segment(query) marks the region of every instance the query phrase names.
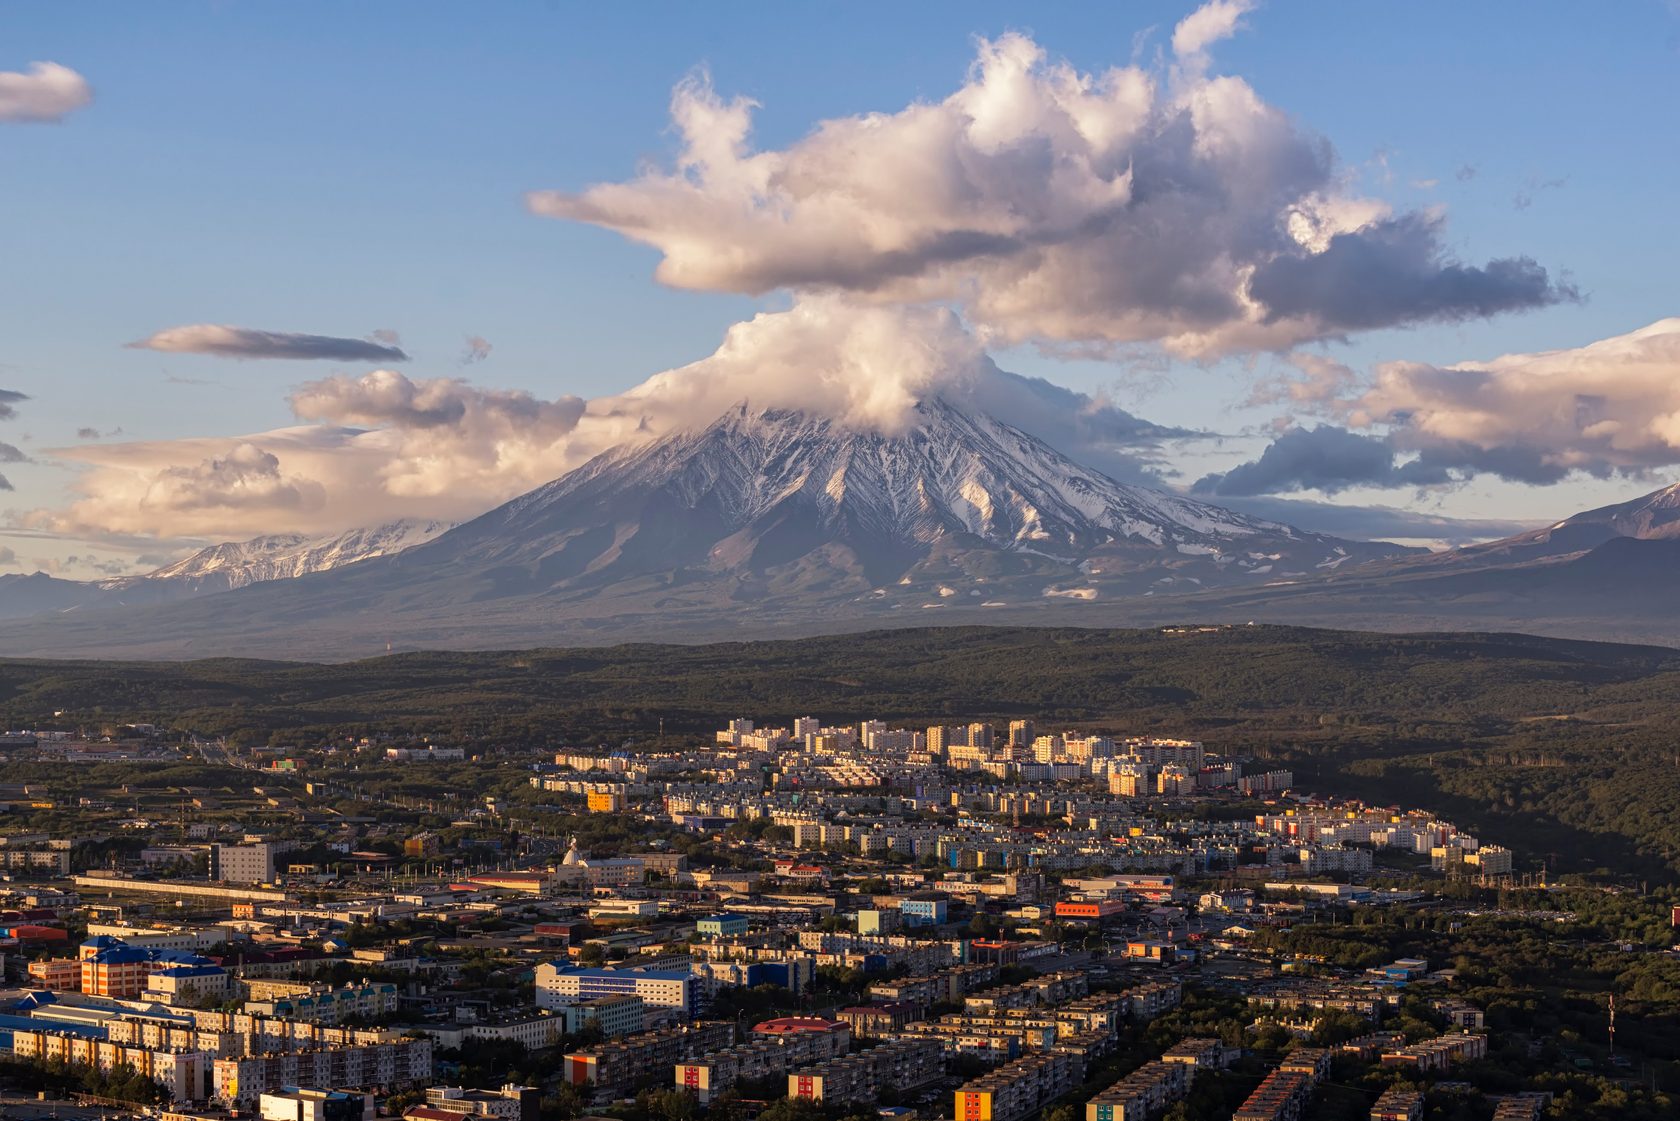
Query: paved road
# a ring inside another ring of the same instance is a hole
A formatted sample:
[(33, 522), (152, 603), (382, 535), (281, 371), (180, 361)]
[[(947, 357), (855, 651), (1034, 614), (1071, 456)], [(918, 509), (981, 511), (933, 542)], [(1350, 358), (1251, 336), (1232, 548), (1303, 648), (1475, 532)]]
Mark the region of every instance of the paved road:
[(106, 1107), (79, 1105), (72, 1101), (60, 1099), (39, 1100), (33, 1095), (22, 1095), (0, 1089), (0, 1117), (8, 1121), (101, 1121), (114, 1121), (118, 1118), (138, 1116), (138, 1112), (130, 1113)]

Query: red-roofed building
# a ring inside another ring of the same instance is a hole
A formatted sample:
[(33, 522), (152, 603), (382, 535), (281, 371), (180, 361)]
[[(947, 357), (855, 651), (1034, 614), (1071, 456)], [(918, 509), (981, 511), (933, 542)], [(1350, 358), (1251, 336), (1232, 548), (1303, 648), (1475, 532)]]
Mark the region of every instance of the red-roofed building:
[(403, 1115), (409, 1121), (460, 1121), (460, 1115), (449, 1111), (422, 1105), (417, 1105), (407, 1110)]
[(764, 1021), (754, 1025), (751, 1030), (753, 1037), (760, 1039), (777, 1039), (797, 1034), (814, 1033), (826, 1033), (845, 1036), (848, 1045), (852, 1027), (845, 1022), (816, 1017), (787, 1016)]

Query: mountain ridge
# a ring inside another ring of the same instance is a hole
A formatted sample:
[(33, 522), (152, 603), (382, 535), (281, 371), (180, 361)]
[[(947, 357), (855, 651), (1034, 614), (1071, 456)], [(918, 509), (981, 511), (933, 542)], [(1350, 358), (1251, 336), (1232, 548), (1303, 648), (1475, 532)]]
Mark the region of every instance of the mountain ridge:
[[(940, 608), (1040, 610), (1047, 604), (1307, 576), (1349, 563), (1407, 554), (1403, 547), (1338, 539), (1243, 515), (1193, 499), (1116, 482), (998, 419), (934, 398), (918, 403), (899, 431), (860, 430), (814, 414), (739, 405), (707, 425), (609, 452), (444, 534), (390, 555), (170, 608), (133, 613), (99, 612), (104, 644), (129, 631), (171, 635), (170, 650), (232, 649), (230, 635), (302, 644), (301, 628), (312, 627), (311, 648), (347, 626), (395, 642), (450, 645), (588, 637), (616, 629), (676, 626), (696, 638), (735, 631), (741, 621), (818, 629)], [(76, 619), (59, 628), (30, 627), (18, 636), (50, 650), (75, 639)]]
[(740, 405), (706, 425), (614, 450), (451, 530), (402, 550), (313, 573), (165, 605), (60, 613), (50, 620), (21, 621), (9, 631), (19, 653), (185, 657), (226, 654), (349, 658), (390, 649), (449, 649), (790, 637), (942, 622), (1098, 626), (1250, 621), (1402, 631), (1479, 629), (1675, 643), (1680, 594), (1664, 576), (1680, 556), (1680, 486), (1567, 518), (1543, 530), (1441, 554), (1328, 537), (1115, 480), (1076, 463), (1002, 420), (934, 398), (919, 403), (900, 428), (883, 433), (808, 414)]
[(396, 552), (431, 539), (451, 527), (451, 523), (425, 519), (402, 519), (384, 524), (330, 535), (279, 534), (214, 544), (145, 574), (92, 581), (67, 580), (41, 572), (0, 576), (0, 619), (18, 619), (56, 612), (167, 603), (196, 596), (220, 593), (271, 580), (289, 579)]

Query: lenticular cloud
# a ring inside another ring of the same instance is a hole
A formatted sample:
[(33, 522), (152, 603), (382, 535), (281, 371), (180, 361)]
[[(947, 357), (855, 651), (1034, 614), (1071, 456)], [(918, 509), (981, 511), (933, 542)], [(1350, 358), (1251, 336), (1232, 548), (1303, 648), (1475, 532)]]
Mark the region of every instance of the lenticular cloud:
[(703, 73), (677, 86), (670, 110), (681, 144), (674, 166), (576, 192), (534, 192), (527, 201), (535, 213), (602, 226), (659, 249), (658, 279), (680, 288), (755, 293), (779, 289), (842, 291), (866, 301), (955, 303), (989, 340), (1160, 344), (1174, 354), (1204, 358), (1240, 350), (1277, 349), (1353, 331), (1434, 320), (1457, 320), (1547, 304), (1572, 295), (1526, 257), (1468, 265), (1446, 257), (1437, 215), (1392, 214), (1388, 205), (1344, 191), (1330, 144), (1267, 103), (1241, 78), (1209, 75), (1208, 47), (1234, 32), (1249, 4), (1217, 0), (1180, 23), (1166, 72), (1131, 66), (1084, 74), (1018, 33), (981, 43), (966, 81), (943, 101), (824, 122), (783, 150), (759, 150), (750, 141), (754, 101), (721, 96)]

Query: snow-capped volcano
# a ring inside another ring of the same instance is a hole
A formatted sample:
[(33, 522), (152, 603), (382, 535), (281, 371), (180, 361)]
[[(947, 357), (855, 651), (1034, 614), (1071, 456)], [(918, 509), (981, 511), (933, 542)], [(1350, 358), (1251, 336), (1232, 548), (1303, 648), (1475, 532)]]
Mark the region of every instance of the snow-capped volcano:
[(420, 553), (464, 546), (476, 562), (536, 562), (595, 584), (605, 574), (686, 568), (763, 573), (811, 559), (860, 567), (873, 585), (914, 578), (917, 565), (939, 554), (975, 550), (1011, 554), (1067, 576), (1136, 576), (1141, 565), (1161, 579), (1240, 579), (1292, 571), (1306, 574), (1358, 557), (1393, 555), (1401, 550), (1310, 534), (1165, 492), (1123, 484), (1069, 460), (1037, 439), (993, 417), (933, 398), (916, 405), (911, 423), (894, 433), (850, 427), (811, 413), (739, 406), (703, 429), (675, 434), (650, 444), (615, 450), (467, 525)]
[(693, 509), (712, 504), (727, 521), (745, 526), (792, 504), (808, 505), (824, 525), (885, 540), (930, 544), (950, 533), (968, 533), (994, 545), (1071, 558), (1123, 537), (1159, 545), (1206, 544), (1268, 532), (1295, 532), (1185, 498), (1125, 485), (1072, 463), (1036, 439), (986, 415), (966, 413), (937, 399), (916, 406), (915, 423), (900, 435), (850, 430), (826, 418), (782, 410), (754, 411), (743, 405), (704, 430), (598, 460), (519, 501), (525, 510), (603, 489), (615, 492), (661, 487)]
[[(930, 396), (887, 431), (805, 412), (739, 406), (705, 426), (614, 450), (465, 524), (397, 552), (291, 579), (272, 579), (219, 595), (147, 609), (60, 613), (25, 636), (32, 649), (204, 654), (259, 649), (269, 656), (375, 652), (386, 646), (522, 646), (651, 638), (680, 640), (853, 628), (915, 618), (997, 622), (1093, 621), (1178, 593), (1303, 579), (1354, 562), (1408, 552), (1393, 545), (1340, 540), (1249, 517), (1192, 499), (1123, 483), (1067, 459), (1045, 443), (992, 415)], [(289, 548), (274, 549), (271, 572), (292, 563)], [(226, 559), (219, 554), (201, 560), (208, 579)]]

